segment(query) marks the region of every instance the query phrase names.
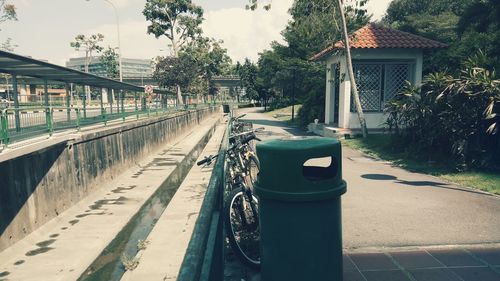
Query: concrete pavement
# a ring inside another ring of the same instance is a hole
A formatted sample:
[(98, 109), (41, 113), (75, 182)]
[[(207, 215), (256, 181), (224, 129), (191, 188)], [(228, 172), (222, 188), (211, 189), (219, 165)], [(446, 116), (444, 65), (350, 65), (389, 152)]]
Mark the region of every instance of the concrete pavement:
[[(180, 164), (186, 161), (191, 162), (195, 159), (188, 159), (193, 152), (197, 156), (199, 152), (197, 148), (210, 133), (219, 119), (219, 115), (214, 115), (195, 127), (190, 131), (181, 135), (173, 142), (166, 144), (162, 148), (123, 172), (119, 177), (110, 182), (102, 183), (100, 189), (85, 198), (17, 243), (0, 253), (0, 280), (76, 280), (122, 230), (129, 222), (134, 220), (135, 216), (157, 191), (171, 175), (179, 180), (181, 176), (175, 172)], [(163, 209), (150, 208), (147, 215), (153, 215)], [(170, 198), (162, 198), (160, 203), (165, 204)], [(107, 255), (104, 262), (109, 262), (112, 257)], [(138, 244), (137, 240), (131, 241), (134, 246)], [(168, 194), (173, 194), (176, 190), (170, 190)]]
[[(344, 247), (350, 250), (367, 248), (420, 246), (433, 245), (454, 245), (495, 244), (500, 243), (500, 196), (498, 196), (451, 184), (432, 176), (410, 172), (394, 166), (387, 162), (368, 157), (350, 148), (343, 147), (343, 178), (347, 181), (348, 191), (342, 198)], [(254, 127), (264, 126), (265, 130), (260, 135), (262, 139), (268, 139), (292, 135), (305, 135), (303, 131), (289, 127), (271, 117), (253, 110), (248, 112), (244, 119), (254, 122)]]

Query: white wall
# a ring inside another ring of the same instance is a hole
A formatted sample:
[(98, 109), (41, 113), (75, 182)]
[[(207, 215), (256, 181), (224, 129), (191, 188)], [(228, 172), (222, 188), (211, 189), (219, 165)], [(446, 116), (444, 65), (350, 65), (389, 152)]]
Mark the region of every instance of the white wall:
[(334, 104), (335, 100), (335, 92), (336, 84), (335, 86), (334, 76), (333, 65), (339, 63), (340, 56), (330, 56), (326, 62), (326, 78), (325, 101), (325, 124), (334, 124), (334, 117), (336, 113)]
[[(331, 69), (332, 64), (340, 62), (340, 78), (341, 82), (340, 86), (339, 107), (339, 118), (338, 127), (343, 128), (360, 128), (357, 113), (350, 113), (351, 99), (351, 86), (344, 55), (340, 53), (329, 57), (326, 61), (327, 73), (325, 108), (325, 124), (332, 124), (334, 119), (334, 97), (333, 72)], [(411, 60), (415, 62), (414, 80), (416, 85), (420, 85), (422, 80), (422, 71), (423, 53), (421, 49), (352, 49), (352, 60)], [(383, 113), (379, 112), (373, 113), (365, 113), (366, 124), (368, 128), (382, 128), (386, 118)]]

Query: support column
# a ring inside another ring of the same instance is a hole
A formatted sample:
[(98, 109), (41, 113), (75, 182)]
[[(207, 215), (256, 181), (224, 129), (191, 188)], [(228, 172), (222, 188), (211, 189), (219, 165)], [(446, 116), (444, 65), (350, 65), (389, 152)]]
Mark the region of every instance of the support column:
[(50, 126), (51, 121), (50, 114), (49, 102), (48, 87), (48, 82), (45, 78), (44, 83), (44, 107), (45, 111), (46, 123), (47, 128), (51, 127)]
[[(120, 107), (121, 93), (122, 95), (121, 90), (118, 90), (116, 101), (117, 114), (118, 113), (120, 113)], [(116, 94), (116, 89), (115, 92)]]
[(332, 124), (334, 121), (334, 102), (335, 98), (334, 97), (334, 93), (332, 90), (336, 86), (332, 85), (334, 84), (334, 78), (333, 80), (334, 72), (334, 65), (329, 62), (327, 62), (326, 80), (325, 99), (325, 124)]
[(71, 121), (71, 107), (70, 109), (71, 103), (70, 105), (71, 99), (71, 93), (70, 86), (67, 82), (65, 86), (66, 92), (66, 102), (67, 120), (68, 122)]
[(141, 96), (141, 111), (145, 111), (146, 109), (146, 98), (145, 93), (142, 92), (140, 96)]
[(48, 81), (46, 80), (44, 80), (44, 107), (47, 108), (49, 107), (49, 103), (48, 88)]
[(137, 92), (134, 92), (134, 101), (135, 111), (137, 119), (139, 119), (138, 104), (138, 96)]
[(86, 93), (87, 86), (82, 86), (84, 90), (83, 101), (83, 118), (86, 119), (86, 114), (87, 98), (87, 91)]
[(108, 102), (110, 107), (110, 114), (114, 113), (113, 112), (113, 108), (114, 94), (114, 90), (110, 88), (108, 88), (108, 92), (109, 98)]
[(12, 76), (12, 80), (13, 94), (14, 99), (15, 119), (15, 127), (17, 132), (19, 132), (21, 129), (21, 125), (19, 111), (19, 105), (18, 88), (17, 90), (18, 84), (17, 79), (17, 75), (13, 74)]
[(100, 105), (101, 113), (103, 116), (104, 112), (104, 98), (105, 92), (104, 88), (101, 89), (100, 100)]
[(340, 77), (344, 77), (340, 85), (339, 98), (339, 128), (349, 128), (350, 124), (350, 119), (351, 111), (350, 113), (351, 99), (351, 85), (349, 75), (344, 57), (340, 57)]
[(29, 98), (27, 100), (30, 102), (34, 100), (36, 101), (37, 100), (36, 85), (29, 85)]
[(109, 93), (108, 95), (108, 89), (104, 88), (100, 90), (102, 91), (101, 92), (103, 104), (107, 104), (108, 102)]
[(120, 90), (120, 96), (121, 106), (122, 120), (125, 121), (125, 111), (124, 106), (125, 92), (122, 90)]

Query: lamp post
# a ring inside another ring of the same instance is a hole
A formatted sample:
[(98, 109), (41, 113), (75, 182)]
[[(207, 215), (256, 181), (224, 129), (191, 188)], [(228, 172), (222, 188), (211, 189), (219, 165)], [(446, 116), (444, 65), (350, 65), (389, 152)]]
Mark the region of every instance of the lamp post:
[[(123, 80), (122, 69), (122, 60), (121, 49), (120, 32), (119, 17), (118, 12), (116, 7), (111, 0), (103, 0), (108, 3), (112, 6), (112, 7), (114, 11), (116, 19), (117, 25), (117, 32), (118, 42), (118, 46), (119, 54), (118, 52), (119, 60), (119, 74), (120, 82), (124, 81)], [(88, 2), (91, 0), (85, 0)]]

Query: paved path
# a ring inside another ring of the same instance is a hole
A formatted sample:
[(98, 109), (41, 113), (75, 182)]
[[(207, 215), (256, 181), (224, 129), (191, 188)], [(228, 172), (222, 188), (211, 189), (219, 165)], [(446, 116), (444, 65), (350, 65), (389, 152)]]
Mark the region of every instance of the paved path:
[[(342, 198), (344, 252), (356, 258), (347, 258), (345, 270), (349, 269), (345, 281), (354, 280), (500, 280), (500, 202), (500, 197), (447, 183), (435, 177), (411, 172), (393, 166), (389, 163), (367, 157), (354, 150), (343, 147), (343, 176), (348, 185), (348, 191)], [(255, 127), (264, 126), (265, 130), (260, 136), (264, 139), (304, 134), (301, 130), (285, 127), (283, 123), (256, 110), (248, 110), (246, 119), (253, 122)], [(447, 265), (429, 254), (433, 250), (444, 251), (452, 259), (460, 260), (469, 258), (474, 261), (457, 264), (464, 266), (476, 266), (469, 271), (458, 268), (455, 273), (448, 276)], [(408, 252), (409, 268), (404, 262), (399, 264), (390, 252)], [(420, 269), (423, 265), (414, 266), (413, 262), (424, 261), (433, 260), (422, 268), (430, 268), (436, 272), (422, 272), (415, 275), (409, 270)], [(489, 262), (472, 253), (475, 251), (489, 251)], [(246, 274), (246, 278), (259, 280), (258, 275)], [(364, 265), (351, 266), (350, 261), (358, 261)], [(365, 274), (364, 270), (377, 272)], [(237, 280), (228, 275), (227, 280)]]
[[(478, 244), (500, 243), (500, 197), (447, 183), (435, 177), (422, 174), (409, 172), (386, 162), (367, 157), (354, 150), (343, 147), (343, 176), (348, 184), (348, 192), (342, 197), (343, 209), (344, 247), (348, 249), (357, 249), (371, 247), (395, 247), (408, 246)], [(263, 139), (273, 138), (290, 135), (305, 134), (294, 128), (284, 127), (282, 123), (264, 114), (251, 112), (244, 118), (252, 121), (255, 127), (264, 126), (265, 130), (261, 135)]]

